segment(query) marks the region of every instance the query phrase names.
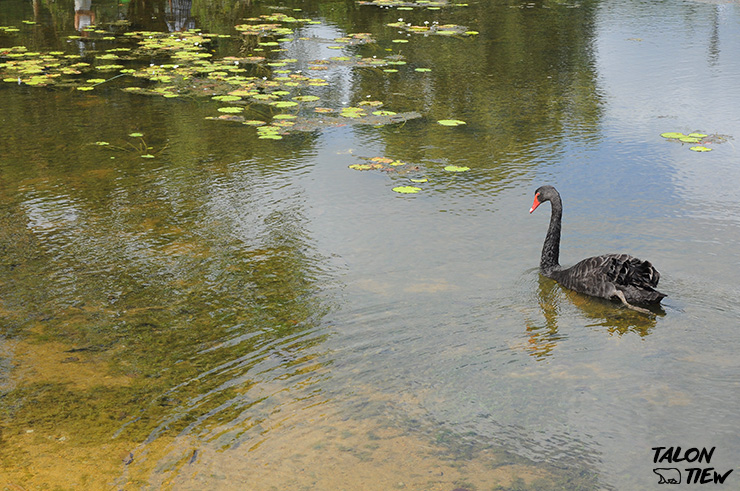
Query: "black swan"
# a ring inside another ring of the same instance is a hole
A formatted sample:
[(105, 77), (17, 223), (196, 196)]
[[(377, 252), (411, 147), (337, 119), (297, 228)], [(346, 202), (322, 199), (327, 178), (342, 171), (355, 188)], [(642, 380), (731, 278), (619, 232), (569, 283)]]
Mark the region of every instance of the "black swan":
[(631, 304), (658, 304), (666, 295), (656, 290), (660, 277), (659, 273), (650, 262), (641, 260), (626, 254), (609, 254), (592, 257), (582, 260), (570, 268), (564, 269), (559, 265), (559, 253), (561, 234), (562, 204), (560, 195), (554, 187), (546, 185), (536, 189), (531, 214), (541, 203), (551, 201), (551, 218), (541, 257), (540, 268), (542, 274), (556, 281), (566, 288), (589, 295), (609, 299), (617, 298), (627, 307), (645, 313), (652, 313), (647, 310)]

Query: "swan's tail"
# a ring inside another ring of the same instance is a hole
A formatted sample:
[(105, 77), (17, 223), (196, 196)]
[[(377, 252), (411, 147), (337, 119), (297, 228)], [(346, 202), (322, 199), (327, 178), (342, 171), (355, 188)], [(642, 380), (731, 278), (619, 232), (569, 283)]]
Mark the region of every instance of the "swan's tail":
[(615, 296), (618, 297), (625, 306), (633, 310), (649, 315), (656, 315), (649, 310), (630, 304), (626, 299), (623, 292), (619, 290), (616, 290)]

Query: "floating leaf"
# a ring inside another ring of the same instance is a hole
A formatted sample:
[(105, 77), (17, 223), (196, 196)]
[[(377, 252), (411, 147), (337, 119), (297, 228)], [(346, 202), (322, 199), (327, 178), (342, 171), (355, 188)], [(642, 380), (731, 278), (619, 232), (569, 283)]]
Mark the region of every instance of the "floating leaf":
[(424, 183), (428, 182), (428, 179), (426, 178), (411, 178), (409, 179), (411, 182), (418, 183)]
[(425, 72), (431, 72), (431, 69), (427, 68), (415, 68), (415, 71), (418, 72), (424, 73)]
[(266, 124), (266, 122), (259, 120), (245, 120), (247, 121), (243, 121), (243, 124), (251, 126), (261, 126)]
[(444, 170), (450, 172), (465, 172), (470, 170), (470, 167), (451, 165), (447, 165), (449, 166), (444, 167)]
[(348, 168), (361, 171), (370, 170), (374, 168), (373, 165), (369, 164), (353, 164), (348, 166)]
[(437, 121), (439, 125), (448, 126), (455, 126), (464, 125), (467, 123), (465, 122), (460, 120), (456, 120), (448, 119), (446, 120), (441, 120)]
[(354, 107), (349, 107), (341, 109), (340, 116), (348, 118), (360, 118), (366, 114), (362, 108)]
[(142, 157), (140, 158), (146, 158), (148, 159), (155, 158), (155, 156), (151, 154), (145, 154), (140, 156)]
[(699, 143), (702, 139), (688, 136), (683, 136), (678, 138), (678, 140), (684, 143)]
[(708, 136), (707, 134), (697, 133), (691, 133), (687, 136), (697, 138), (704, 138)]
[(100, 65), (96, 67), (97, 70), (102, 71), (107, 71), (118, 70), (123, 68), (125, 67), (123, 65), (111, 64), (108, 65)]
[(304, 102), (311, 102), (318, 101), (320, 98), (317, 96), (309, 95), (306, 95), (302, 96), (298, 96), (291, 98), (295, 101)]
[(107, 146), (111, 144), (109, 142), (101, 141), (97, 141), (96, 140), (95, 145), (103, 146)]
[(677, 139), (686, 136), (682, 133), (678, 132), (665, 132), (667, 133), (663, 133), (659, 136), (666, 138), (673, 139)]
[(389, 164), (393, 162), (394, 162), (394, 160), (390, 158), (384, 157), (374, 157), (370, 159), (371, 161), (383, 164)]
[(707, 152), (712, 151), (712, 149), (707, 147), (701, 146), (693, 146), (695, 147), (690, 147), (690, 150), (698, 152)]
[(271, 105), (278, 108), (284, 108), (293, 107), (298, 105), (298, 103), (293, 101), (275, 101), (270, 103), (270, 105)]
[(395, 192), (405, 194), (412, 194), (419, 193), (422, 189), (418, 187), (412, 186), (399, 186), (392, 189)]
[(224, 102), (234, 102), (242, 100), (242, 98), (236, 95), (220, 95), (212, 97), (212, 99)]
[(224, 107), (218, 108), (219, 113), (220, 112), (227, 113), (237, 113), (241, 112), (245, 109), (241, 107), (228, 106), (230, 107)]
[(371, 114), (378, 116), (393, 116), (397, 114), (396, 112), (384, 110), (377, 110), (379, 111), (375, 111)]
[(134, 137), (142, 137), (144, 136), (143, 133), (137, 132), (132, 132), (134, 133), (131, 133), (127, 136)]

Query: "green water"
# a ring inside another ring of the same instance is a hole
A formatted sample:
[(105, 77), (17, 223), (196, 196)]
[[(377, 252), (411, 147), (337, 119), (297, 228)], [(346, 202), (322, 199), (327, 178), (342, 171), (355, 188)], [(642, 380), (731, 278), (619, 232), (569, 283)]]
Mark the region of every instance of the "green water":
[[(737, 132), (739, 11), (737, 3), (482, 2), (407, 10), (346, 2), (255, 3), (195, 0), (192, 4), (127, 2), (93, 2), (96, 30), (75, 30), (75, 2), (2, 2), (0, 21), (0, 89), (0, 486), (4, 489), (594, 489), (659, 489), (652, 446), (717, 447), (711, 465), (723, 473), (738, 464), (737, 286), (738, 256), (737, 154), (733, 137)], [(660, 289), (669, 295), (659, 316), (647, 316), (563, 290), (536, 272), (549, 213), (545, 206), (529, 216), (533, 190), (544, 182), (556, 185), (565, 200), (562, 264), (605, 252), (626, 252), (652, 261), (662, 273)], [(156, 33), (183, 27), (191, 32), (160, 38), (202, 41), (192, 49), (217, 68), (185, 73), (191, 62), (163, 48), (141, 48)], [(670, 130), (711, 134), (711, 152), (699, 153), (659, 135)], [(40, 84), (12, 63), (45, 58)], [(270, 23), (260, 36), (243, 34), (233, 26)], [(234, 103), (211, 99), (239, 89), (250, 93)], [(242, 109), (231, 122), (215, 120), (224, 106)], [(284, 107), (270, 103), (309, 95), (320, 98)], [(99, 70), (111, 52), (123, 68)], [(364, 110), (361, 119), (341, 114), (348, 106)], [(420, 187), (418, 194), (398, 194), (394, 186)], [(466, 122), (453, 128), (436, 123), (447, 118)], [(260, 139), (268, 125), (280, 139)], [(59, 72), (77, 62), (79, 74)], [(263, 120), (262, 128), (240, 121)]]

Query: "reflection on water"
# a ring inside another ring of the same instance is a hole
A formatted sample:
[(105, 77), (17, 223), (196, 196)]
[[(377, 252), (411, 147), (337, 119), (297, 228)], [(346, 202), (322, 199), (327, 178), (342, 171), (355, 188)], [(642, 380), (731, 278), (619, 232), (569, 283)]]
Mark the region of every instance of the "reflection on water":
[[(619, 308), (617, 303), (584, 295), (560, 287), (555, 281), (540, 275), (539, 280), (539, 301), (544, 321), (544, 325), (528, 324), (526, 328), (529, 336), (527, 350), (534, 356), (539, 359), (550, 355), (562, 336), (559, 332), (558, 325), (558, 318), (561, 307), (560, 302), (568, 302), (579, 309), (583, 317), (592, 321), (585, 326), (592, 327), (601, 327), (611, 334), (620, 335), (632, 332), (640, 336), (647, 336), (657, 324), (657, 317)], [(661, 306), (654, 306), (650, 309), (658, 316), (664, 316), (665, 312)]]
[[(279, 141), (259, 140), (253, 127), (206, 120), (219, 105), (208, 97), (167, 100), (124, 93), (113, 82), (88, 95), (64, 88), (1, 85), (0, 112), (5, 119), (0, 147), (0, 371), (4, 486), (15, 487), (222, 489), (653, 489), (652, 446), (717, 446), (714, 465), (724, 472), (740, 449), (737, 430), (737, 249), (734, 150), (732, 139), (704, 155), (659, 138), (664, 130), (740, 133), (737, 116), (730, 104), (707, 104), (707, 94), (736, 100), (740, 67), (728, 48), (740, 38), (737, 8), (696, 2), (607, 4), (598, 2), (484, 3), (448, 9), (400, 11), (331, 1), (285, 5), (320, 24), (303, 24), (272, 49), (234, 31), (233, 25), (276, 9), (240, 2), (230, 11), (217, 2), (132, 2), (94, 2), (88, 7), (100, 25), (122, 30), (121, 18), (147, 29), (176, 30), (193, 26), (224, 35), (208, 52), (216, 58), (247, 55), (257, 50), (272, 59), (296, 59), (291, 68), (262, 66), (249, 74), (267, 78), (310, 71), (308, 60), (341, 56), (383, 57), (400, 53), (406, 63), (391, 69), (335, 64), (320, 73), (329, 83), (314, 90), (328, 106), (342, 107), (379, 99), (395, 111), (419, 111), (425, 117), (382, 128), (343, 126), (292, 134)], [(650, 317), (565, 290), (536, 272), (545, 218), (527, 215), (533, 189), (544, 183), (556, 184), (568, 198), (562, 262), (615, 250), (650, 258), (660, 270), (665, 309)], [(0, 3), (0, 25), (23, 28), (0, 32), (0, 45), (93, 56), (103, 43), (65, 37), (75, 29), (71, 3), (36, 4), (33, 14), (16, 0)], [(402, 173), (354, 171), (347, 166), (377, 155), (418, 165), (429, 179), (417, 196), (400, 196), (390, 190), (409, 181)], [(481, 33), (468, 37), (409, 35), (387, 26), (401, 18), (414, 25), (437, 22), (464, 25)], [(371, 32), (376, 42), (352, 47), (333, 40), (357, 32)], [(274, 114), (268, 105), (254, 103), (243, 111), (250, 119)], [(446, 128), (437, 119), (465, 119), (466, 126)], [(448, 173), (448, 164), (470, 167), (469, 173)]]

